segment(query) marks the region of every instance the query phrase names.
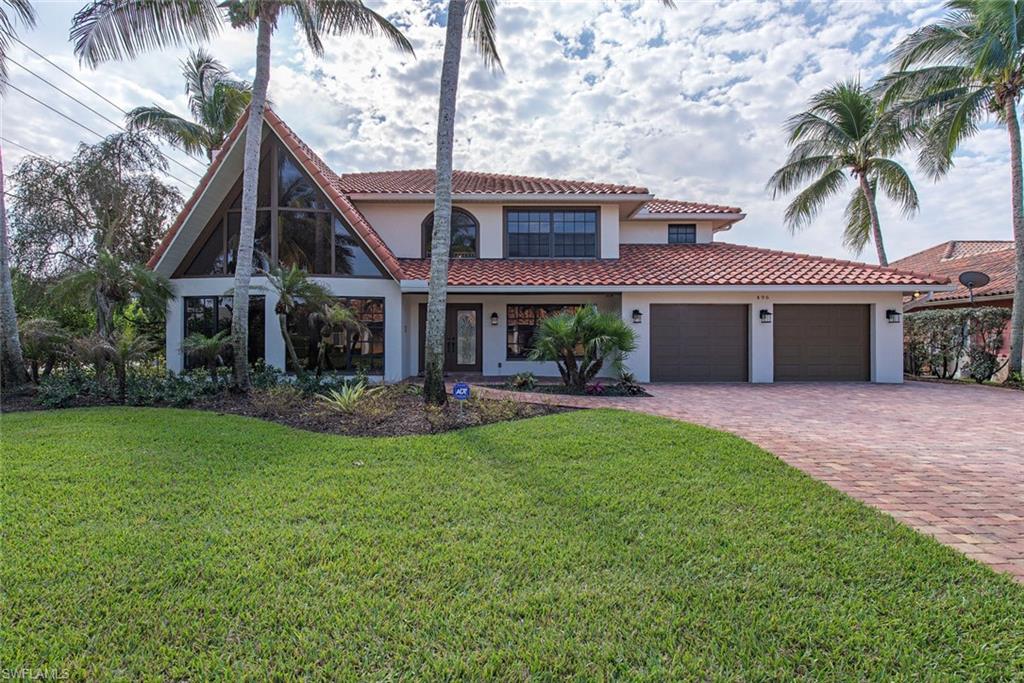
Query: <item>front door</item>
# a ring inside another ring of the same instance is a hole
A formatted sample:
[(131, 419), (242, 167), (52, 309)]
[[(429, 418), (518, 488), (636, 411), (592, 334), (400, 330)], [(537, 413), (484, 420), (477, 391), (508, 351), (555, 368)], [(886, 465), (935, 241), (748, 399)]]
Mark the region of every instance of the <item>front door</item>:
[[(447, 304), (444, 344), (445, 361), (444, 368), (446, 372), (482, 372), (482, 304)], [(420, 304), (420, 347), (419, 356), (421, 373), (425, 367), (424, 354), (426, 331), (426, 304)]]

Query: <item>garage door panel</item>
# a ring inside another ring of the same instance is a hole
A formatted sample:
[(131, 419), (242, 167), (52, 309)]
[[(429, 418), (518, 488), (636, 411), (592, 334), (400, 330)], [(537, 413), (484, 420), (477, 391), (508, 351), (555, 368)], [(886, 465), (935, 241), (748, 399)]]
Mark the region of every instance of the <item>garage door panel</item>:
[(774, 373), (776, 381), (866, 381), (870, 379), (870, 307), (866, 305), (828, 305), (824, 304), (802, 305), (789, 304), (774, 306)]
[(651, 306), (651, 377), (653, 381), (698, 382), (713, 382), (748, 381), (748, 309), (745, 305), (658, 304)]

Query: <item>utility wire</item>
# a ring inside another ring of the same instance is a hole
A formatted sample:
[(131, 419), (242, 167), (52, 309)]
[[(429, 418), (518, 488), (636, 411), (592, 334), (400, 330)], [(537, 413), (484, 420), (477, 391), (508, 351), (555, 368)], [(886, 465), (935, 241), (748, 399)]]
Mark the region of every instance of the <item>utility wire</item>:
[(54, 62), (34, 48), (26, 43), (16, 36), (12, 36), (14, 40), (30, 51), (38, 57), (57, 69), (88, 90), (124, 114), (129, 113), (124, 109), (62, 67)]
[[(89, 111), (122, 131), (127, 132), (127, 129), (121, 124), (107, 117), (64, 90), (53, 83), (12, 58), (8, 58), (8, 61), (19, 67), (36, 78), (80, 105)], [(160, 154), (166, 159), (179, 166), (197, 177), (201, 177), (201, 174), (174, 158), (160, 151)]]
[[(57, 114), (77, 126), (91, 133), (101, 139), (106, 137), (52, 106), (19, 88), (5, 78), (6, 85), (49, 110)], [(163, 171), (166, 175), (188, 187), (189, 183), (174, 175), (168, 171)]]
[(28, 153), (34, 156), (41, 157), (46, 157), (51, 156), (39, 153), (19, 143), (2, 136), (0, 136), (0, 140), (14, 146), (19, 148)]

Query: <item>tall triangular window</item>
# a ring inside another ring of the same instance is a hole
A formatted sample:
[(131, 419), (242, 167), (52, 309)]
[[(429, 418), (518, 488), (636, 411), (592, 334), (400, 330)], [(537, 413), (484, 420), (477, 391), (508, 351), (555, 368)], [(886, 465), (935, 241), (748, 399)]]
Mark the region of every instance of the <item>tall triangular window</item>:
[[(296, 265), (314, 275), (366, 278), (386, 277), (387, 273), (295, 159), (272, 133), (264, 144), (260, 166), (254, 260), (254, 275), (276, 262), (286, 266)], [(225, 202), (210, 222), (184, 260), (176, 277), (233, 276), (240, 232), (242, 180), (241, 176)]]

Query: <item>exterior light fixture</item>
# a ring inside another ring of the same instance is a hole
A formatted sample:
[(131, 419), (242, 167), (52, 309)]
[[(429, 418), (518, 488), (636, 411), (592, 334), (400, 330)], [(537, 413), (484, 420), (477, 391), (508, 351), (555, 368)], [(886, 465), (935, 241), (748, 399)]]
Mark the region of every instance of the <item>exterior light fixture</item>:
[(499, 317), (497, 312), (492, 312), (491, 316), (490, 317), (490, 322), (492, 326), (497, 326), (499, 323)]
[(635, 324), (640, 324), (642, 321), (642, 312), (638, 309), (633, 309), (632, 314), (632, 322)]
[(886, 318), (888, 322), (893, 324), (901, 322), (901, 313), (894, 309), (890, 309), (886, 311)]
[(768, 324), (772, 322), (773, 315), (771, 311), (767, 309), (761, 309), (759, 313), (759, 318), (761, 323)]

